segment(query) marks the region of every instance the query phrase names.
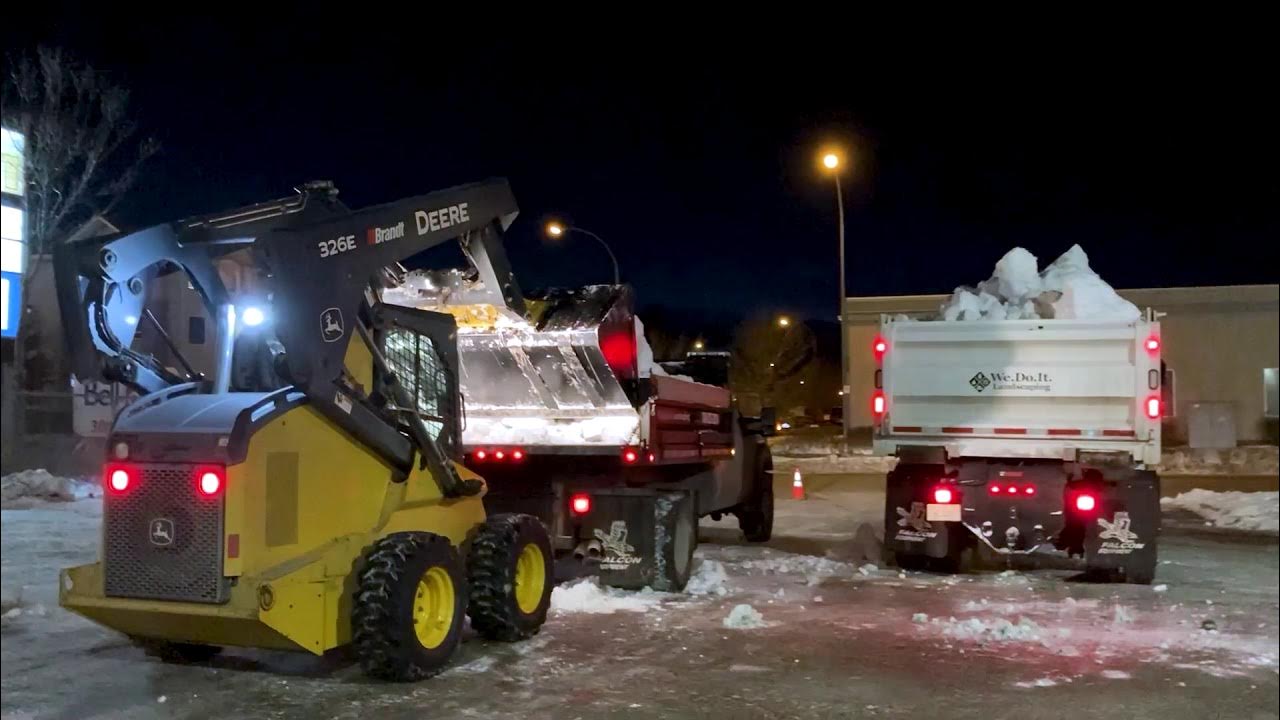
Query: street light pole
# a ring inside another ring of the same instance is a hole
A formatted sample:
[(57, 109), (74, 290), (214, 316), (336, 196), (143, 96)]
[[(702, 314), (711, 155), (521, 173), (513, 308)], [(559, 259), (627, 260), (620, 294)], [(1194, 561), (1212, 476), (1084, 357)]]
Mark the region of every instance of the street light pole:
[(618, 260), (609, 245), (599, 235), (580, 227), (562, 224), (553, 220), (545, 226), (545, 231), (551, 238), (558, 238), (569, 232), (577, 232), (588, 236), (596, 240), (607, 252), (611, 260), (614, 273), (614, 285), (621, 285), (620, 272)]
[(614, 285), (620, 285), (620, 271), (618, 261), (614, 253), (608, 244), (598, 235), (588, 230), (574, 226), (570, 226), (569, 230), (581, 233), (589, 236), (595, 239), (607, 252), (612, 262), (614, 274)]
[(838, 316), (840, 329), (841, 353), (841, 382), (842, 416), (841, 420), (844, 445), (847, 449), (848, 440), (849, 406), (849, 393), (845, 391), (848, 387), (848, 349), (847, 326), (845, 321), (846, 293), (845, 228), (843, 202), (840, 175), (835, 173), (835, 182), (838, 210), (839, 260), (839, 312)]

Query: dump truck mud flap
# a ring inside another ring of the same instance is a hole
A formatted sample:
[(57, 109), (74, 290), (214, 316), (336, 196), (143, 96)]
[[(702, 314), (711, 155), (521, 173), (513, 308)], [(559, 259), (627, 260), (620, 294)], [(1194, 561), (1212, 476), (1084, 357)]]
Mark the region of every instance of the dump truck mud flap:
[(694, 496), (688, 492), (672, 490), (611, 489), (592, 492), (595, 505), (589, 516), (581, 521), (581, 536), (600, 542), (599, 575), (602, 583), (615, 587), (631, 589), (650, 587), (656, 590), (680, 591), (687, 581), (691, 570), (693, 552), (697, 543), (697, 518)]
[(1093, 517), (1085, 519), (1085, 545), (1086, 565), (1091, 569), (1125, 569), (1155, 566), (1158, 534), (1160, 530), (1159, 477), (1152, 471), (1134, 471), (1112, 485), (1107, 485), (1102, 491), (1097, 511)]
[(927, 516), (927, 493), (942, 474), (942, 466), (909, 466), (905, 468), (898, 468), (888, 474), (886, 486), (885, 522), (885, 544), (887, 550), (896, 553), (942, 558), (947, 556), (952, 536), (959, 527), (959, 522), (928, 521)]

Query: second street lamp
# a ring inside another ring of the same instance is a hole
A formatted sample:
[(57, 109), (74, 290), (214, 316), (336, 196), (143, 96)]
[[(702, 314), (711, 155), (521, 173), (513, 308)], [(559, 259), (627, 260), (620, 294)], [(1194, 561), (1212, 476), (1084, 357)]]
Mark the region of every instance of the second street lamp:
[(583, 234), (595, 239), (607, 252), (612, 262), (614, 279), (614, 285), (620, 285), (620, 271), (617, 259), (609, 245), (598, 235), (581, 227), (566, 225), (556, 221), (550, 221), (545, 226), (545, 231), (548, 236), (554, 239), (558, 239), (571, 232)]
[[(835, 152), (825, 152), (822, 157), (821, 162), (826, 171), (834, 177), (837, 201), (839, 246), (838, 257), (839, 292), (838, 316), (840, 327), (841, 343), (841, 388), (847, 387), (848, 375), (847, 327), (845, 321), (846, 288), (845, 283), (845, 229), (842, 190), (840, 176), (841, 156)], [(847, 393), (842, 393), (842, 425), (843, 439), (846, 446), (848, 442), (849, 402)]]

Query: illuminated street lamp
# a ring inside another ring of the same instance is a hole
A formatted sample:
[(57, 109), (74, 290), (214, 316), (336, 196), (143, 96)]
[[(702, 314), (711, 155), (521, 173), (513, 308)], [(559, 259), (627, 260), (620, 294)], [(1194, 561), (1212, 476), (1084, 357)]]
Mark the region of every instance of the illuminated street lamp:
[[(844, 386), (848, 381), (847, 328), (844, 315), (846, 299), (845, 274), (845, 229), (842, 190), (840, 179), (840, 168), (843, 163), (839, 153), (835, 151), (826, 151), (820, 159), (825, 171), (834, 176), (837, 202), (839, 246), (838, 270), (839, 276), (839, 294), (838, 317), (840, 322), (841, 340), (841, 385)], [(841, 392), (843, 416), (842, 428), (844, 443), (848, 443), (848, 397)]]
[(704, 342), (701, 340), (696, 340), (693, 345), (694, 351), (702, 351), (704, 348)]
[(791, 319), (787, 316), (783, 315), (778, 318), (777, 322), (780, 327), (787, 328), (791, 323)]
[(566, 225), (557, 221), (549, 221), (545, 226), (546, 235), (553, 239), (558, 239), (572, 232), (583, 234), (595, 239), (607, 252), (612, 262), (614, 273), (614, 285), (621, 285), (618, 261), (609, 245), (598, 235), (581, 227)]

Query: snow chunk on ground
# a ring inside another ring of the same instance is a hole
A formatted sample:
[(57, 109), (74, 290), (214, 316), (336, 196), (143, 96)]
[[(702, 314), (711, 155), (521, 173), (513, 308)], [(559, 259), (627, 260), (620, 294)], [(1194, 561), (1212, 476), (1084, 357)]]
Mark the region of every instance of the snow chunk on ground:
[(992, 277), (975, 287), (959, 287), (939, 310), (944, 321), (961, 321), (1023, 319), (1098, 319), (1135, 320), (1142, 316), (1137, 307), (1120, 297), (1090, 266), (1085, 252), (1077, 243), (1041, 272), (1037, 271), (1037, 258), (1023, 248), (1013, 248), (997, 262)]
[(723, 621), (723, 626), (727, 628), (740, 629), (754, 629), (766, 626), (763, 616), (750, 605), (746, 604), (740, 604), (735, 606)]
[(550, 608), (553, 612), (567, 613), (613, 614), (618, 611), (646, 612), (659, 604), (662, 596), (651, 592), (630, 592), (612, 588), (600, 588), (597, 578), (587, 578), (576, 583), (558, 586), (552, 590)]
[(1116, 680), (1127, 679), (1131, 679), (1132, 676), (1127, 672), (1118, 670), (1113, 670), (1110, 669), (1101, 671), (1104, 678)]
[(942, 625), (943, 634), (949, 637), (965, 640), (1008, 642), (1038, 642), (1042, 640), (1042, 630), (1036, 623), (1024, 617), (1019, 617), (1017, 624), (1003, 618), (985, 619), (975, 617), (961, 620), (950, 618), (943, 620), (935, 618), (933, 622)]
[(96, 483), (74, 478), (56, 476), (43, 469), (35, 469), (11, 473), (0, 478), (0, 497), (5, 505), (24, 499), (65, 502), (88, 497), (92, 497), (97, 487)]
[(711, 595), (723, 596), (728, 594), (729, 590), (727, 586), (728, 578), (724, 565), (718, 561), (701, 558), (687, 582), (685, 590), (688, 594), (696, 596)]
[(1216, 527), (1258, 532), (1280, 533), (1280, 492), (1262, 492), (1214, 491), (1202, 489), (1195, 489), (1171, 498), (1161, 498), (1162, 510), (1178, 509), (1191, 512), (1212, 522)]

